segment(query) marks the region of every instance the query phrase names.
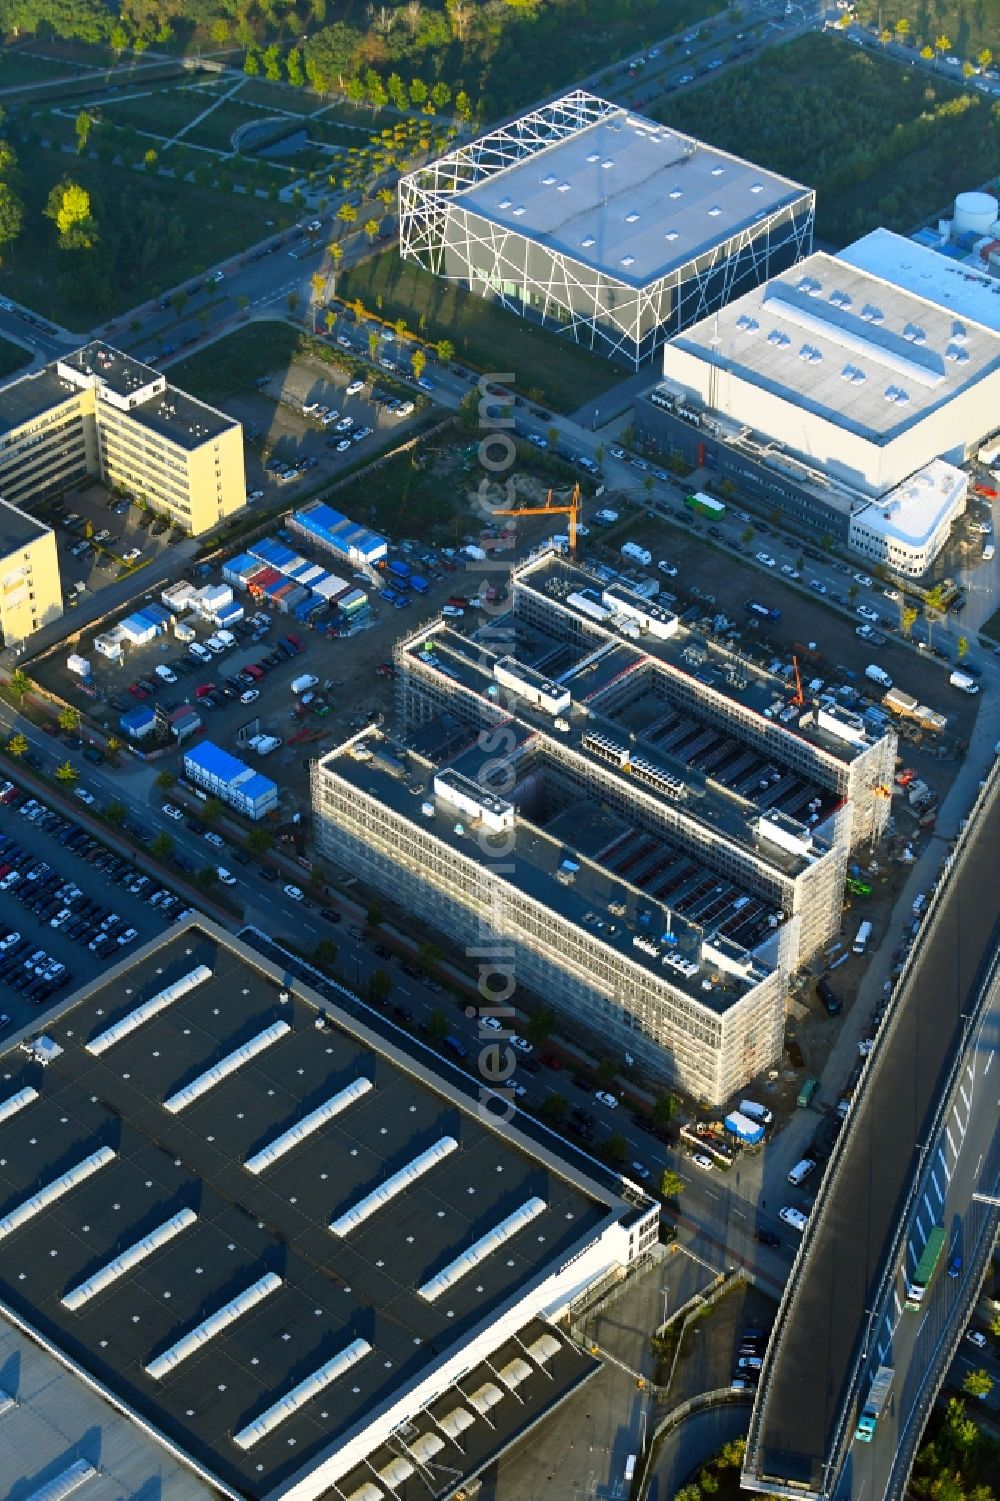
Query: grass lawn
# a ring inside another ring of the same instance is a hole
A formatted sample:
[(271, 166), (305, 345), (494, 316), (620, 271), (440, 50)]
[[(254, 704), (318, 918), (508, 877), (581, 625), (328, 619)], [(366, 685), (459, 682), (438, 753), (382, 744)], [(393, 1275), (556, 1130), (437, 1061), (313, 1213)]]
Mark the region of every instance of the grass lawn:
[(648, 110), (654, 117), (817, 189), (816, 234), (839, 247), (881, 224), (904, 233), (950, 203), (955, 193), (995, 176), (1000, 165), (1000, 112), (987, 97), (931, 77), (833, 37), (811, 34), (773, 48), (717, 81), (667, 98)]
[(319, 107), (321, 102), (319, 96), (311, 92), (286, 85), (252, 79), (243, 85), (237, 97), (248, 104), (262, 106), (278, 114), (286, 112), (295, 115), (309, 115)]
[(330, 503), (355, 520), (389, 536), (402, 537), (433, 545), (453, 545), (471, 529), (470, 510), (461, 493), (476, 486), (477, 478), (471, 466), (464, 470), (464, 459), (458, 447), (441, 457), (442, 438), (433, 439), (434, 457), (421, 463), (420, 447), (397, 455), (378, 467), (361, 473), (330, 495)]
[(11, 87), (48, 79), (53, 79), (75, 74), (80, 70), (71, 63), (32, 55), (18, 49), (7, 48), (0, 52), (0, 87)]
[(21, 346), (5, 339), (0, 338), (0, 378), (5, 378), (13, 374), (31, 361), (31, 354)]
[(979, 50), (987, 46), (1000, 58), (1000, 0), (979, 0), (971, 6), (960, 0), (917, 0), (917, 4), (910, 4), (908, 0), (858, 0), (856, 11), (859, 21), (867, 25), (879, 25), (893, 32), (896, 24), (903, 17), (909, 22), (911, 37), (920, 47), (926, 39), (932, 45), (937, 36), (946, 35), (949, 39), (952, 51), (961, 58), (974, 61)]
[(277, 321), (263, 321), (239, 329), (199, 352), (169, 366), (169, 379), (181, 388), (210, 403), (215, 403), (254, 387), (257, 380), (289, 366), (299, 349), (303, 336), (301, 330)]
[(266, 110), (238, 103), (234, 100), (222, 103), (184, 138), (192, 143), (225, 151), (232, 150), (232, 135), (240, 127), (249, 123), (263, 123), (268, 117)]
[(182, 89), (169, 87), (145, 93), (137, 93), (129, 97), (103, 103), (101, 109), (102, 116), (116, 126), (130, 125), (139, 131), (164, 136), (171, 136), (188, 124), (211, 105), (214, 93), (206, 89)]
[[(83, 330), (153, 294), (170, 287), (258, 241), (274, 228), (283, 228), (296, 217), (288, 206), (173, 181), (16, 141), (26, 207), (23, 234), (6, 256), (0, 272), (0, 291), (74, 330)], [(42, 213), (50, 188), (67, 174), (89, 191), (99, 239), (93, 252), (60, 251), (54, 227)]]
[(360, 297), (365, 307), (392, 323), (402, 316), (410, 329), (417, 332), (422, 316), (426, 321), (421, 331), (432, 343), (447, 337), (454, 345), (456, 357), (485, 372), (514, 372), (517, 388), (561, 410), (571, 410), (625, 378), (625, 370), (557, 336), (428, 273), (412, 263), (403, 263), (394, 247), (338, 276), (338, 296), (349, 303)]

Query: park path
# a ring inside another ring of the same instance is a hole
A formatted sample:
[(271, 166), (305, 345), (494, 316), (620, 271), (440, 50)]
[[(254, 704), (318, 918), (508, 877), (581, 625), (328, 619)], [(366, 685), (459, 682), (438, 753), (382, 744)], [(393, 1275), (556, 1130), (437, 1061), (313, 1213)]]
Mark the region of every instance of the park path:
[(212, 100), (210, 104), (205, 109), (177, 131), (172, 137), (166, 138), (164, 150), (180, 141), (188, 132), (210, 115), (222, 104), (231, 100), (243, 86), (245, 79), (240, 78), (229, 89)]

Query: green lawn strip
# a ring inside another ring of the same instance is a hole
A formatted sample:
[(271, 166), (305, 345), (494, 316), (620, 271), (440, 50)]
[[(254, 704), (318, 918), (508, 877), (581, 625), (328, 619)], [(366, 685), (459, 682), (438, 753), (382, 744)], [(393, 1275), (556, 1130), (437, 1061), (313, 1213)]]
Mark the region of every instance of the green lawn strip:
[(37, 81), (75, 75), (79, 70), (72, 63), (30, 55), (23, 51), (8, 48), (0, 53), (0, 87), (15, 87)]
[(101, 109), (102, 116), (116, 126), (130, 125), (140, 131), (170, 137), (186, 126), (213, 103), (213, 94), (204, 91), (192, 89), (165, 88), (103, 103)]
[(6, 378), (14, 373), (30, 362), (32, 357), (30, 352), (21, 346), (8, 340), (0, 338), (0, 378)]
[[(291, 209), (285, 205), (207, 188), (88, 159), (20, 141), (16, 143), (26, 205), (23, 234), (5, 256), (0, 273), (0, 291), (71, 328), (83, 330), (140, 298), (174, 285), (239, 252), (295, 218)], [(99, 237), (93, 252), (60, 251), (54, 226), (42, 213), (51, 187), (66, 175), (90, 191)], [(237, 171), (237, 181), (248, 174)]]
[(263, 124), (268, 118), (267, 111), (240, 103), (236, 100), (228, 100), (221, 104), (187, 134), (185, 138), (194, 144), (222, 150), (231, 150), (232, 134), (242, 126), (251, 123)]
[(810, 34), (769, 50), (717, 80), (646, 106), (655, 118), (817, 189), (816, 235), (841, 246), (879, 224), (904, 232), (950, 203), (956, 192), (989, 179), (1000, 161), (1000, 113), (988, 97), (829, 36)]
[(202, 350), (168, 367), (171, 383), (210, 403), (218, 402), (253, 387), (259, 379), (289, 365), (299, 350), (303, 337), (302, 331), (279, 321), (262, 321), (239, 329)]
[(391, 323), (402, 316), (411, 332), (420, 332), (428, 341), (451, 340), (457, 358), (484, 372), (512, 372), (518, 391), (538, 393), (536, 399), (567, 411), (596, 396), (623, 378), (622, 369), (576, 346), (570, 340), (536, 326), (401, 259), (395, 247), (340, 274), (337, 289), (339, 297), (349, 304), (360, 296), (365, 308)]
[(313, 93), (283, 85), (248, 79), (236, 97), (239, 101), (252, 105), (262, 106), (268, 111), (273, 110), (275, 114), (287, 113), (299, 116), (311, 115), (322, 103), (321, 99)]

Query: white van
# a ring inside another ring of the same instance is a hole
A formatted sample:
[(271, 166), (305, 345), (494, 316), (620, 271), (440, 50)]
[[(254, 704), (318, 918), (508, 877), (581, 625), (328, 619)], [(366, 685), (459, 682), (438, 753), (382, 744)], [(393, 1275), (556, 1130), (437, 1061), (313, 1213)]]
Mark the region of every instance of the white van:
[(872, 926), (871, 922), (866, 920), (861, 923), (853, 944), (853, 952), (857, 954), (861, 954), (865, 952), (867, 944), (872, 932)]
[(992, 541), (984, 544), (982, 551), (982, 559), (985, 561), (992, 561), (995, 556), (995, 547)]
[(809, 1177), (816, 1167), (816, 1161), (807, 1157), (800, 1160), (788, 1173), (788, 1182), (794, 1186), (798, 1187)]

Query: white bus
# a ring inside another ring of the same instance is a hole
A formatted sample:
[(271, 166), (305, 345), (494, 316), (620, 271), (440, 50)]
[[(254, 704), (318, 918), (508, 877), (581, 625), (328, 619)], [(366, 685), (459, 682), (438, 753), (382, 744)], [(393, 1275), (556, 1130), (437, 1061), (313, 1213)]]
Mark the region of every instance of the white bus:
[(872, 926), (871, 922), (866, 920), (861, 923), (853, 944), (853, 952), (857, 954), (861, 954), (865, 952), (867, 944), (872, 932)]

